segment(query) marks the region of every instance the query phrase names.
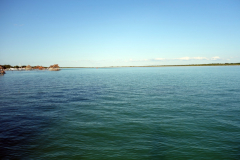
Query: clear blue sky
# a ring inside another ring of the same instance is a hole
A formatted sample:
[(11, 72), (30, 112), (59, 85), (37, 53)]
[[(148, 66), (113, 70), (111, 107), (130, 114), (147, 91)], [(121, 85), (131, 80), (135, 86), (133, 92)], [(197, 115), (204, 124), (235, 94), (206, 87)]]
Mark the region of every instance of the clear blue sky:
[(48, 66), (52, 64), (58, 64), (62, 66), (76, 67), (101, 66), (152, 65), (175, 64), (220, 63), (240, 62), (240, 0), (0, 0), (0, 64), (20, 65), (41, 65)]

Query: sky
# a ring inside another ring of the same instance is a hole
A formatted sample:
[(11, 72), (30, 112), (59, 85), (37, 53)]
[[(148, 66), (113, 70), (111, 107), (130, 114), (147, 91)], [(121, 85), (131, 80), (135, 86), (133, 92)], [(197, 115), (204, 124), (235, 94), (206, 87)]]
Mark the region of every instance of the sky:
[(0, 0), (0, 64), (21, 65), (38, 65), (49, 66), (53, 64), (59, 64), (60, 67), (96, 67), (119, 66), (164, 65), (193, 64), (224, 63), (233, 63), (240, 62), (240, 0), (121, 0)]

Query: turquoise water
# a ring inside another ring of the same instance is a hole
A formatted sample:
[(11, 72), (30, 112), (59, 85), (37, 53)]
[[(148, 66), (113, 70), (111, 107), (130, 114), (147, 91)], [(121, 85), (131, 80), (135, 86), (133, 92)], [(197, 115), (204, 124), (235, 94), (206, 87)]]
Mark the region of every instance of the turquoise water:
[(43, 71), (8, 71), (6, 75), (0, 77), (0, 159), (92, 159), (224, 159), (240, 159), (240, 66), (219, 67), (171, 67), (149, 68), (110, 68), (88, 69), (63, 69), (59, 72)]

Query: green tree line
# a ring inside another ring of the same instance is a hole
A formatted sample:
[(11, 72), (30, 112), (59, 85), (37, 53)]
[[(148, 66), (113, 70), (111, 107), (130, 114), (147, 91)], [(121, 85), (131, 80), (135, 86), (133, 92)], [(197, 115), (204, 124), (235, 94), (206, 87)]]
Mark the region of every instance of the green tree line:
[(27, 66), (25, 65), (21, 66), (15, 65), (17, 66), (5, 65), (7, 64), (3, 65), (0, 65), (1, 66), (5, 69), (10, 68), (22, 68), (20, 67), (24, 68)]

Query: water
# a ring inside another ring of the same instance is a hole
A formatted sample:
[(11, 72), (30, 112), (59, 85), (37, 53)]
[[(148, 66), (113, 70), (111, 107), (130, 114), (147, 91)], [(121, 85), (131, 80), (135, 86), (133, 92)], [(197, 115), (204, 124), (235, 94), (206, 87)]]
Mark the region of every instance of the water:
[(59, 72), (43, 71), (10, 71), (5, 75), (0, 77), (0, 159), (87, 159), (190, 159), (240, 159), (240, 66), (219, 67), (172, 67), (150, 68), (116, 68), (82, 69), (63, 69)]

